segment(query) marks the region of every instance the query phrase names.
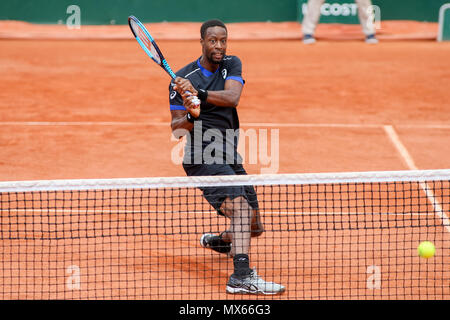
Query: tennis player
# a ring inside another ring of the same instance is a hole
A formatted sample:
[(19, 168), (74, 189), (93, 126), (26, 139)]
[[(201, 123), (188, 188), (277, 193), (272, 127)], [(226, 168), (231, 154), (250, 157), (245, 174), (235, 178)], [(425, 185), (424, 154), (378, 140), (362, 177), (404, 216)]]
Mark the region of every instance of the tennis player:
[[(202, 24), (200, 31), (202, 54), (198, 59), (190, 63), (176, 73), (177, 78), (171, 82), (169, 88), (172, 132), (178, 139), (186, 134), (187, 140), (184, 152), (183, 167), (188, 176), (241, 175), (247, 174), (242, 164), (242, 159), (237, 151), (239, 122), (237, 109), (244, 83), (242, 76), (242, 65), (239, 57), (226, 55), (227, 43), (227, 29), (224, 23), (218, 20), (209, 20)], [(285, 286), (263, 280), (256, 272), (250, 268), (249, 253), (251, 238), (261, 235), (264, 231), (259, 212), (257, 196), (253, 186), (200, 187), (207, 201), (222, 215), (230, 219), (230, 228), (219, 235), (204, 234), (200, 241), (202, 246), (222, 253), (226, 253), (233, 257), (234, 273), (230, 276), (226, 290), (230, 293), (276, 294), (284, 292)], [(196, 95), (201, 102), (200, 106), (196, 105), (194, 99)]]

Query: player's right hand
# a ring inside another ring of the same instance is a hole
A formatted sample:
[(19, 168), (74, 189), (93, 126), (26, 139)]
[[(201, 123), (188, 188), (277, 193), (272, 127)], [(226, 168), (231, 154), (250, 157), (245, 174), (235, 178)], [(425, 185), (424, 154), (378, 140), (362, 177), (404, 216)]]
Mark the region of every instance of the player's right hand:
[(197, 91), (193, 86), (191, 82), (187, 79), (179, 77), (176, 77), (174, 80), (175, 84), (174, 88), (179, 94), (183, 96), (183, 98), (190, 95), (197, 95)]

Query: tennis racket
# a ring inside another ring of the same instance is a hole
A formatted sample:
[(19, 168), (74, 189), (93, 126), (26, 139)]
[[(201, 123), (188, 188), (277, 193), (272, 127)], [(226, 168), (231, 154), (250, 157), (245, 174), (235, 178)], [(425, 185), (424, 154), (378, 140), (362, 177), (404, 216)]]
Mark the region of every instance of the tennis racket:
[[(175, 74), (172, 70), (155, 41), (151, 35), (142, 23), (134, 16), (129, 16), (128, 21), (131, 30), (134, 36), (141, 47), (151, 59), (161, 67), (172, 79), (177, 78)], [(194, 102), (198, 107), (200, 104), (200, 100), (196, 97), (194, 97)]]

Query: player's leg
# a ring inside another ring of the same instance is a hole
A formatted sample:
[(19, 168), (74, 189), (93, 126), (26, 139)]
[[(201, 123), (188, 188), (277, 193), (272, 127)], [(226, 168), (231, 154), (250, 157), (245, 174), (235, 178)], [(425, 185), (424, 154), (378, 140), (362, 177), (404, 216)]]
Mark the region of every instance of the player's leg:
[[(250, 185), (243, 186), (245, 200), (251, 208), (251, 237), (258, 237), (264, 232), (264, 228), (260, 214), (258, 201), (256, 191), (254, 187)], [(228, 229), (217, 236), (213, 235), (206, 235), (201, 243), (208, 244), (209, 242), (209, 247), (218, 252), (224, 253), (228, 253), (232, 256), (234, 255), (234, 251), (223, 250), (228, 247), (227, 244), (231, 244), (233, 240), (232, 232)], [(231, 199), (227, 197), (223, 202), (219, 209), (220, 213), (230, 218), (233, 216), (233, 204)], [(228, 165), (236, 175), (248, 175), (242, 164), (237, 163)], [(230, 191), (223, 191), (226, 192), (230, 193)]]
[[(222, 234), (220, 239), (216, 239), (216, 246), (228, 243), (223, 240), (232, 241), (231, 252), (233, 259), (234, 271), (227, 284), (227, 293), (276, 294), (285, 292), (285, 287), (273, 282), (267, 282), (257, 275), (255, 270), (250, 269), (250, 262), (249, 253), (252, 231), (251, 233), (252, 218), (254, 209), (250, 205), (245, 195), (244, 188), (234, 187), (233, 191), (227, 190), (228, 194), (232, 196), (226, 198), (219, 209), (224, 215), (230, 219), (230, 225), (228, 230)], [(218, 247), (215, 248), (210, 248), (219, 252)], [(209, 195), (207, 199), (212, 199)], [(260, 234), (260, 229), (257, 234)]]
[(355, 0), (358, 6), (358, 15), (363, 32), (366, 38), (366, 43), (376, 43), (378, 42), (375, 36), (375, 28), (373, 12), (372, 4), (371, 0)]
[(264, 230), (264, 227), (261, 216), (257, 197), (256, 192), (253, 186), (246, 186), (244, 187), (245, 193), (245, 198), (251, 208), (251, 237), (257, 237), (263, 234)]
[[(209, 165), (199, 164), (183, 164), (183, 168), (188, 176), (203, 176), (226, 175), (235, 175), (235, 173), (228, 164), (213, 164)], [(211, 249), (217, 252), (225, 254), (229, 254), (231, 250), (231, 241), (228, 236), (224, 236), (225, 240), (222, 239), (226, 232), (222, 232), (221, 234), (206, 233), (201, 236), (200, 243), (202, 247)], [(203, 193), (204, 198), (214, 207), (219, 215), (225, 216), (224, 212), (220, 209), (227, 196), (227, 195), (236, 192), (226, 186), (221, 187), (211, 187), (199, 188)]]
[[(244, 196), (248, 203), (251, 207), (252, 211), (251, 232), (251, 237), (258, 237), (264, 232), (264, 228), (260, 214), (259, 205), (256, 191), (253, 185), (245, 185), (244, 188), (245, 195)], [(246, 170), (241, 163), (230, 165), (234, 171), (236, 175), (247, 175)]]
[[(264, 230), (260, 216), (256, 192), (253, 186), (231, 187), (226, 186), (222, 187), (217, 187), (201, 188), (204, 196), (213, 207), (217, 210), (218, 214), (231, 218), (235, 206), (227, 195), (244, 196), (251, 208), (252, 217), (251, 224), (251, 236), (254, 237), (260, 236)], [(219, 165), (183, 165), (188, 175), (246, 175), (247, 173), (241, 164), (225, 164)], [(208, 248), (220, 253), (230, 254), (232, 243), (232, 233), (229, 227), (219, 235), (216, 234), (206, 233), (201, 236), (200, 242), (203, 247)]]
[[(227, 292), (232, 293), (249, 293), (276, 294), (284, 291), (285, 287), (274, 283), (265, 281), (257, 275), (255, 270), (251, 270), (249, 266), (249, 257), (248, 255), (250, 246), (252, 213), (253, 209), (248, 202), (246, 192), (243, 186), (220, 186), (216, 187), (206, 187), (201, 189), (206, 200), (216, 209), (219, 214), (227, 216), (230, 220), (230, 225), (226, 234), (230, 234), (233, 244), (229, 248), (233, 250), (234, 255), (233, 260), (234, 268), (234, 272), (230, 277), (227, 286)], [(183, 165), (188, 175), (216, 175), (237, 174), (229, 165), (199, 165), (187, 166)], [(216, 248), (209, 246), (212, 250), (220, 251)], [(225, 243), (221, 238), (222, 244)]]
[(232, 251), (233, 257), (234, 271), (227, 284), (227, 293), (276, 294), (285, 292), (285, 287), (276, 283), (266, 281), (257, 275), (256, 270), (250, 269), (249, 253), (251, 238), (251, 234), (252, 208), (244, 195), (226, 202), (228, 206), (224, 210), (225, 213), (231, 220), (229, 233), (233, 241)]
[[(259, 209), (253, 209), (252, 207), (251, 212), (252, 212), (251, 217), (251, 237), (258, 237), (263, 234), (264, 230), (264, 228), (261, 217)], [(220, 234), (220, 239), (225, 243), (231, 243), (232, 241), (232, 235), (231, 231), (228, 229), (226, 230)], [(226, 200), (225, 199), (223, 207), (222, 205), (222, 211), (226, 211), (227, 209), (226, 208), (231, 206), (224, 204), (226, 203), (231, 200)]]
[(222, 240), (226, 242), (232, 242), (233, 244), (231, 251), (233, 258), (237, 254), (248, 254), (250, 244), (251, 232), (252, 210), (247, 201), (243, 196), (239, 196), (233, 199), (228, 198), (224, 200), (223, 204), (220, 208), (224, 215), (230, 219), (230, 225), (228, 230), (222, 233)]
[[(203, 188), (205, 198), (215, 207), (219, 214), (229, 218), (229, 226), (221, 234), (217, 235), (207, 233), (202, 236), (200, 242), (203, 247), (208, 248), (220, 253), (228, 254), (233, 257), (237, 253), (243, 249), (241, 241), (242, 237), (237, 238), (234, 242), (236, 232), (247, 232), (246, 228), (247, 224), (249, 237), (254, 236), (258, 236), (262, 233), (262, 229), (259, 215), (253, 214), (256, 210), (252, 209), (244, 196), (245, 192), (243, 187), (235, 186), (237, 187), (209, 188)], [(214, 194), (223, 195), (230, 195), (221, 201), (219, 196), (215, 197)], [(217, 208), (217, 202), (220, 202), (220, 207)], [(248, 248), (243, 251), (249, 252)], [(235, 251), (239, 247), (241, 250)], [(245, 246), (249, 247), (249, 243)], [(220, 199), (216, 201), (213, 199)]]
[(314, 36), (316, 28), (320, 18), (321, 11), (321, 7), (325, 0), (309, 0), (307, 6), (307, 11), (303, 18), (302, 25), (303, 41), (306, 43), (311, 43), (315, 42)]

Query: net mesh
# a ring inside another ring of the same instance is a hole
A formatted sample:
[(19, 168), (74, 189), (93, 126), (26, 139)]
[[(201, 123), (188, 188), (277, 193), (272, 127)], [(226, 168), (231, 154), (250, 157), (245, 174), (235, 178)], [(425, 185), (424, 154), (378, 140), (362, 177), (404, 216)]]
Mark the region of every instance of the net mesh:
[[(304, 175), (282, 175), (217, 177), (7, 182), (0, 183), (0, 299), (293, 299), (450, 299), (450, 170)], [(287, 286), (283, 295), (230, 295), (224, 289), (233, 270), (233, 262), (228, 256), (200, 246), (199, 239), (203, 233), (220, 233), (229, 227), (228, 219), (218, 214), (203, 197), (198, 186), (255, 185), (265, 232), (259, 237), (251, 239), (250, 263), (262, 278)], [(424, 240), (432, 241), (437, 249), (434, 257), (427, 259), (418, 257), (417, 246)]]

